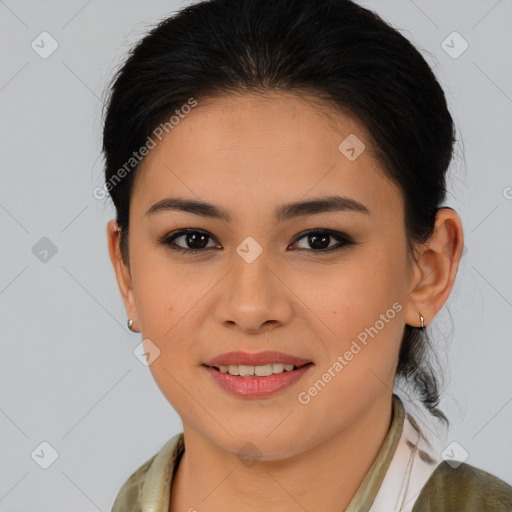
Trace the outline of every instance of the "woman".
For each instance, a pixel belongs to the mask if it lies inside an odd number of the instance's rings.
[[[393,391],[395,380],[408,382],[430,414],[448,424],[446,416],[438,408],[440,393],[425,329],[450,296],[463,248],[463,229],[458,213],[445,205],[445,177],[452,155],[454,128],[441,87],[424,59],[410,42],[373,13],[348,0],[211,0],[192,5],[156,26],[135,48],[116,76],[108,100],[104,131],[106,187],[116,207],[116,218],[107,224],[109,251],[132,331],[141,333],[147,362],[158,386],[182,419],[183,429],[131,475],[117,494],[113,512],[144,511],[296,510],[395,511],[511,511],[512,487],[497,477],[456,459],[456,449],[440,454]]]

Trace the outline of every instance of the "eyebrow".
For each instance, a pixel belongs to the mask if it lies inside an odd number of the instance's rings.
[[[274,214],[277,222],[282,222],[297,217],[337,211],[349,211],[362,213],[370,215],[369,209],[361,203],[351,198],[340,196],[331,196],[327,197],[298,202],[283,204],[276,208]],[[169,197],[161,200],[156,203],[148,209],[145,215],[150,216],[159,212],[178,211],[192,213],[197,215],[231,222],[232,218],[230,213],[208,202],[196,200]]]

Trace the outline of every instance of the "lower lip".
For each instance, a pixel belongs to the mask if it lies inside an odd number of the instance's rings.
[[[208,372],[219,385],[226,390],[239,397],[250,398],[258,398],[270,396],[290,386],[299,380],[309,369],[313,363],[309,363],[293,371],[284,372],[265,377],[249,376],[251,377],[234,376],[227,373],[220,372],[212,367],[204,366]]]

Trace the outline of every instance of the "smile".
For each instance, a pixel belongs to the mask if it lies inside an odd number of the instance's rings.
[[[224,365],[219,367],[203,365],[203,366],[215,383],[219,385],[222,389],[237,397],[250,398],[262,398],[270,396],[282,391],[291,386],[303,377],[314,364],[310,362],[298,367],[290,364],[276,363],[255,366],[247,365]]]
[[[237,376],[248,377],[255,376],[264,377],[291,371],[298,369],[299,367],[292,364],[274,363],[253,366],[251,365],[221,365],[215,368],[223,373],[229,373],[230,375]]]

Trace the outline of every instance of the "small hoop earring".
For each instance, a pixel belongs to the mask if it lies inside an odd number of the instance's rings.
[[[420,312],[419,316],[420,316],[421,325],[421,329],[423,330],[425,329],[424,322],[424,318],[421,314]]]
[[[127,321],[127,325],[129,330],[135,333],[139,332],[140,331],[136,331],[133,327],[133,321],[132,319],[128,319]]]

